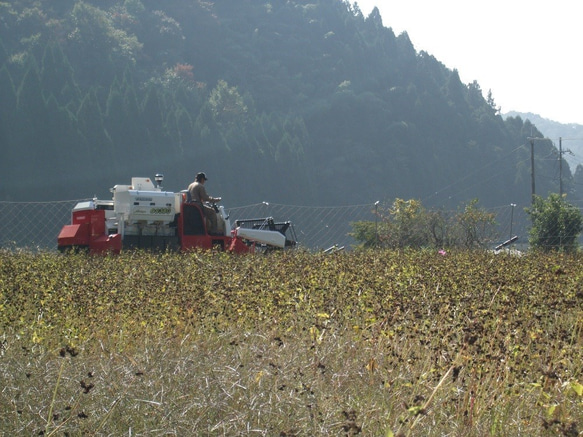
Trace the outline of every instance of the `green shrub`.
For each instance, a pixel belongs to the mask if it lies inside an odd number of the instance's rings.
[[[566,201],[564,196],[555,193],[544,199],[539,196],[534,196],[533,206],[526,209],[532,220],[532,226],[529,237],[529,242],[532,248],[544,251],[563,251],[570,252],[575,251],[578,247],[577,239],[583,228],[583,218],[581,213],[577,208]]]
[[[415,199],[405,200],[397,198],[387,210],[378,207],[375,211],[377,218],[374,222],[364,221],[350,223],[354,231],[349,234],[358,241],[362,247],[409,248],[451,248],[455,247],[468,249],[484,247],[491,236],[495,221],[494,215],[477,206],[478,200],[474,199],[454,213],[438,210],[427,210],[420,201]]]

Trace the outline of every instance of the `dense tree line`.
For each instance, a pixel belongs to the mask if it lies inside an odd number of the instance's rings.
[[[232,206],[261,201],[308,204],[348,204],[395,198],[423,198],[427,205],[456,205],[465,199],[478,198],[485,206],[530,200],[528,137],[537,135],[536,127],[518,117],[503,120],[490,93],[486,100],[478,83],[462,84],[459,75],[425,52],[417,52],[406,33],[396,36],[382,19],[377,8],[366,18],[357,5],[341,0],[290,1],[286,2],[151,0],[16,0],[0,3],[0,169],[7,182],[0,187],[1,200],[45,200],[86,197],[96,194],[106,198],[108,188],[133,176],[151,176],[158,171],[166,174],[167,189],[183,189],[196,171],[204,170],[211,176],[212,192],[221,194]],[[553,164],[546,158],[554,153],[553,144],[537,144],[538,192],[558,191]],[[562,181],[569,190],[570,172]]]

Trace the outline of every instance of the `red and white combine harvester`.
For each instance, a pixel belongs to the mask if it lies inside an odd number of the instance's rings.
[[[195,249],[217,249],[240,253],[248,253],[288,248],[296,246],[294,229],[290,221],[276,223],[271,217],[236,221],[233,226],[223,206],[212,205],[216,210],[219,233],[208,233],[209,223],[203,214],[202,205],[188,201],[186,191],[176,193],[162,190],[161,184],[164,176],[158,174],[155,179],[156,185],[149,178],[133,177],[130,185],[117,185],[112,188],[113,198],[109,200],[94,199],[77,203],[72,212],[72,220],[70,224],[63,227],[58,237],[58,249],[63,252],[71,250],[87,250],[91,253],[118,253],[123,249],[133,249],[166,250],[187,251]],[[291,235],[291,239],[287,237],[287,233]]]

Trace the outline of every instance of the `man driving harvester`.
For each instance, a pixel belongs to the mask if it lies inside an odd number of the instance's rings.
[[[188,189],[191,201],[199,204],[202,208],[204,215],[211,222],[209,233],[216,234],[220,232],[217,226],[217,213],[213,207],[206,204],[204,202],[215,203],[221,202],[221,197],[212,197],[208,195],[204,186],[207,179],[205,172],[198,172],[194,182],[189,185]]]

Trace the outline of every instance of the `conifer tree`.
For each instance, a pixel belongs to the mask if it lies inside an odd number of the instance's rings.
[[[9,176],[14,171],[15,159],[20,153],[14,143],[14,133],[12,130],[14,122],[14,114],[16,110],[17,101],[16,90],[10,74],[7,68],[4,66],[0,68],[0,158],[0,174]],[[5,198],[8,196],[6,184],[0,184],[0,198]]]
[[[104,120],[104,126],[112,145],[118,160],[129,162],[131,156],[128,152],[126,146],[126,123],[124,111],[124,105],[122,91],[119,84],[116,79],[111,85],[107,99]]]
[[[45,146],[43,129],[45,125],[46,113],[45,103],[42,94],[38,69],[35,59],[30,56],[26,71],[17,90],[17,100],[16,111],[14,115],[14,122],[11,128],[13,135],[11,139],[11,147],[14,152],[10,170],[17,179],[21,179],[23,174],[32,175],[43,165],[43,161],[37,157],[39,156],[36,150]],[[27,180],[21,187],[26,187]]]
[[[127,149],[128,153],[137,157],[146,157],[150,149],[146,148],[147,142],[147,135],[141,114],[141,110],[138,101],[137,94],[130,72],[126,69],[120,91],[123,93],[122,121],[124,125],[123,132],[124,142],[123,147]]]
[[[164,134],[163,124],[162,109],[158,88],[151,83],[145,91],[145,97],[141,105],[141,118],[147,142],[154,153],[158,152],[167,141],[167,139]]]
[[[91,159],[105,162],[110,166],[115,166],[117,162],[115,154],[113,151],[111,141],[106,132],[104,125],[103,114],[97,96],[97,90],[92,87],[86,94],[82,100],[76,115],[77,124],[84,148]]]
[[[0,36],[0,67],[4,66],[8,59],[8,52],[7,52],[2,38]],[[1,8],[0,10],[1,12]]]
[[[60,45],[53,43],[49,43],[46,47],[42,58],[40,74],[43,94],[46,99],[50,94],[55,97],[61,106],[71,103],[75,106],[78,106],[79,92],[74,79],[73,68],[61,49]]]

